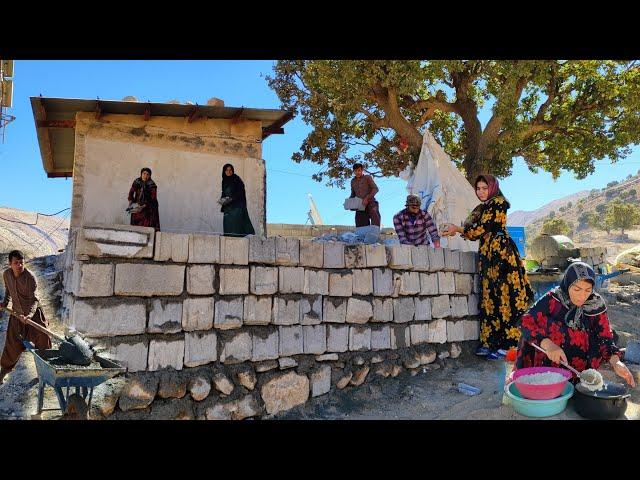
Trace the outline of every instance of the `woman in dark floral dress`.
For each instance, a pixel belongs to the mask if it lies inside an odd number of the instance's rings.
[[[480,310],[481,314],[480,335],[481,344],[476,353],[491,359],[503,358],[507,350],[516,346],[520,337],[520,332],[517,326],[518,319],[530,306],[534,297],[531,287],[516,246],[506,230],[507,214],[510,205],[500,190],[498,180],[491,175],[485,174],[477,177],[474,183],[477,196],[482,203],[473,210],[462,227],[446,223],[444,235],[449,236],[458,233],[465,238],[472,241],[479,240],[479,251],[478,268],[481,284]]]
[[[548,366],[559,367],[560,359],[580,371],[588,369],[598,369],[602,363],[609,362],[616,373],[632,386],[636,385],[633,376],[621,360],[623,353],[614,343],[612,331],[609,324],[606,305],[602,297],[593,290],[595,283],[595,272],[587,263],[575,262],[568,267],[560,285],[541,297],[521,319],[521,337],[519,343],[515,369],[539,366]],[[530,346],[531,341],[547,351],[546,355]],[[578,380],[574,375],[574,383]]]
[[[142,208],[139,212],[132,212],[130,221],[131,225],[153,227],[156,231],[160,231],[159,213],[157,195],[157,186],[151,178],[152,172],[150,168],[146,167],[141,170],[140,177],[136,178],[133,182],[128,195],[129,207],[136,203]]]

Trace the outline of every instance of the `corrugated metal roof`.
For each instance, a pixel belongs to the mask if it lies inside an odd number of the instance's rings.
[[[293,118],[293,112],[279,109],[261,109],[237,107],[123,101],[30,97],[44,168],[49,177],[72,176],[75,143],[75,112],[101,112],[101,114],[119,114],[179,117],[230,119],[239,118],[262,121],[263,140],[271,134],[284,134],[282,126]]]

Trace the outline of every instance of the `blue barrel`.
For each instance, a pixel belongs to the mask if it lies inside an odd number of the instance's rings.
[[[521,258],[524,259],[525,257],[525,227],[515,226],[507,226],[507,231],[511,237],[514,241],[518,249]]]

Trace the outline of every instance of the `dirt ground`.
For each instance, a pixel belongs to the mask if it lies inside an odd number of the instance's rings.
[[[525,420],[529,418],[517,414],[510,406],[502,404],[504,382],[513,365],[503,361],[488,361],[471,354],[475,342],[465,342],[462,355],[456,359],[438,360],[415,376],[405,372],[394,378],[378,378],[361,387],[348,387],[310,400],[307,404],[275,417],[279,419],[403,419]],[[56,396],[51,388],[45,388],[44,412],[39,417],[35,415],[37,403],[37,375],[32,355],[25,352],[14,371],[0,388],[0,420],[17,419],[61,419]],[[603,292],[608,304],[611,323],[620,337],[619,344],[624,347],[629,340],[640,341],[640,283],[621,285],[610,283]],[[55,332],[62,333],[63,329],[56,319],[59,285],[54,256],[36,258],[28,267],[38,275],[38,295]],[[625,419],[640,419],[640,386],[631,390]],[[482,388],[481,394],[471,397],[457,392],[458,381]],[[570,402],[564,412],[548,419],[580,419]],[[5,313],[0,321],[0,350],[4,345],[7,319]],[[605,379],[617,381],[614,372],[607,366],[601,369]],[[640,365],[627,364],[635,376],[636,382],[640,383]]]

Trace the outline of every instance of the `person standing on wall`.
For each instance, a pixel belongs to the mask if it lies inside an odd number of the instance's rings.
[[[248,214],[245,187],[243,182],[239,176],[235,173],[233,165],[229,164],[224,164],[222,174],[222,192],[221,199],[217,202],[221,204],[221,210],[224,214],[223,219],[223,225],[224,235],[229,236],[239,236],[254,235],[255,231]]]
[[[480,339],[481,344],[475,354],[495,360],[504,357],[507,350],[516,347],[521,334],[517,323],[522,314],[526,312],[533,301],[534,295],[516,245],[506,230],[507,210],[511,206],[500,190],[498,181],[493,175],[485,174],[477,177],[474,183],[477,197],[481,202],[470,214],[462,227],[448,223],[441,234],[445,236],[451,236],[457,233],[471,241],[480,240],[479,249],[478,270],[481,286],[480,314],[481,312]]]
[[[18,250],[14,250],[9,253],[9,267],[3,273],[3,278],[5,289],[5,294],[0,306],[7,308],[11,302],[11,308],[14,313],[10,315],[4,348],[0,360],[0,384],[2,384],[6,375],[13,370],[25,348],[22,341],[26,340],[32,342],[37,349],[50,349],[52,346],[50,338],[45,334],[26,323],[26,318],[47,328],[49,324],[39,304],[36,294],[37,284],[34,275],[24,267],[24,254]]]
[[[393,218],[394,225],[400,244],[416,245],[429,245],[431,242],[435,248],[440,248],[440,238],[436,227],[431,216],[428,212],[421,209],[421,200],[419,196],[410,193],[406,200],[406,208],[397,213]]]
[[[374,181],[371,175],[365,175],[363,165],[357,162],[353,167],[355,177],[351,181],[351,193],[350,198],[356,197],[361,198],[365,209],[356,211],[355,216],[355,223],[356,227],[360,227],[372,225],[380,226],[381,220],[378,202],[374,199],[375,195],[379,190]]]
[[[128,210],[131,211],[131,219],[130,224],[137,226],[153,227],[156,231],[160,231],[159,213],[157,195],[157,186],[151,178],[152,172],[150,168],[146,167],[141,169],[140,177],[136,178],[133,182],[128,195],[129,206]],[[133,204],[138,204],[134,208]]]

